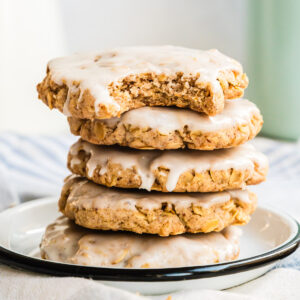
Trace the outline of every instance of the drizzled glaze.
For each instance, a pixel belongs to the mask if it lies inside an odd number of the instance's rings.
[[[139,235],[127,233],[113,233],[97,232],[80,228],[64,217],[60,217],[52,224],[47,227],[41,246],[41,251],[48,259],[61,262],[100,267],[155,268],[175,267],[197,265],[202,265],[227,261],[235,258],[239,252],[239,237],[241,233],[240,229],[235,227],[229,227],[219,233],[197,234],[187,234],[165,238],[156,236],[144,235]]]
[[[82,91],[89,90],[92,95],[95,99],[95,111],[98,112],[100,105],[113,105],[117,111],[121,109],[118,104],[110,95],[108,89],[110,83],[119,81],[126,76],[133,74],[150,73],[174,75],[178,72],[183,72],[184,76],[199,75],[197,82],[210,87],[211,91],[216,94],[222,94],[222,89],[217,79],[220,71],[231,70],[238,74],[243,72],[240,64],[236,61],[222,54],[216,49],[205,51],[172,46],[150,46],[146,47],[130,47],[116,48],[112,50],[81,54],[76,54],[67,57],[57,58],[49,62],[48,67],[51,73],[52,80],[60,85],[64,83],[68,86],[70,92],[75,81],[78,88]],[[67,109],[63,110],[68,113]]]
[[[234,148],[211,151],[183,150],[155,151],[144,151],[132,149],[128,149],[98,146],[80,140],[71,147],[70,152],[73,157],[70,162],[71,166],[78,164],[79,160],[78,155],[79,150],[82,149],[91,155],[87,163],[88,177],[92,178],[95,169],[100,167],[100,175],[106,174],[108,162],[121,165],[124,170],[135,168],[142,181],[140,188],[150,190],[155,180],[154,171],[160,167],[164,167],[170,170],[167,178],[166,187],[169,192],[174,190],[181,174],[190,170],[194,170],[197,174],[208,170],[212,171],[217,170],[227,170],[232,168],[238,170],[248,170],[253,173],[256,164],[263,168],[268,167],[268,161],[265,155],[259,152],[250,144],[245,144]]]
[[[213,132],[241,125],[249,124],[254,114],[259,115],[260,111],[255,104],[245,99],[237,99],[235,100],[226,100],[224,109],[221,113],[214,116],[208,116],[188,109],[164,107],[144,107],[128,111],[119,118],[105,119],[100,121],[111,127],[114,126],[130,125],[134,127],[155,129],[162,133],[167,134],[173,131],[184,131],[186,125],[190,131]]]
[[[142,191],[129,191],[121,189],[108,188],[94,183],[83,178],[80,181],[73,185],[67,200],[69,204],[79,209],[122,209],[138,211],[137,207],[150,210],[159,209],[161,208],[163,203],[168,203],[174,205],[175,209],[178,210],[194,206],[208,208],[214,205],[227,202],[233,198],[245,203],[250,203],[251,201],[248,189],[240,190],[230,190],[225,192],[207,193],[166,193],[154,192],[150,193]],[[75,176],[71,176],[68,180],[72,180]]]

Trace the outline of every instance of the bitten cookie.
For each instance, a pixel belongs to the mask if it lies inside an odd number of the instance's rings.
[[[69,116],[84,119],[103,119],[115,117],[119,117],[123,112],[144,106],[173,106],[184,107],[210,115],[215,115],[223,110],[224,104],[224,99],[231,99],[241,97],[248,84],[248,80],[239,63],[215,50],[204,51],[171,46],[150,46],[148,47],[124,47],[95,53],[79,54],[52,60],[48,64],[46,77],[37,87],[40,99],[51,108],[57,108]]]
[[[112,145],[117,144],[139,149],[170,149],[187,148],[201,150],[210,150],[234,147],[244,143],[255,137],[261,129],[263,120],[259,110],[254,103],[247,100],[239,99],[234,100],[226,100],[225,107],[222,113],[211,117],[186,109],[159,107],[145,107],[132,110],[125,113],[119,118],[115,118],[103,120],[92,120],[69,117],[68,120],[71,132],[75,135],[81,136],[85,140],[91,143],[103,145]]]
[[[240,229],[235,227],[229,227],[219,233],[199,234],[194,235],[188,234],[166,238],[156,236],[129,234],[131,233],[97,232],[85,229],[76,225],[65,217],[59,217],[55,222],[47,227],[40,246],[42,258],[54,261],[88,266],[103,267],[128,268],[160,268],[194,266],[225,262],[233,260],[237,258],[239,254],[239,237],[241,233]]]
[[[97,146],[81,140],[79,140],[70,149],[68,157],[68,167],[72,173],[85,177],[95,182],[109,187],[113,186],[123,188],[136,188],[168,192],[210,192],[241,188],[247,185],[257,184],[265,180],[268,169],[268,161],[265,155],[257,151],[252,145],[248,144],[242,145],[235,148],[210,151],[184,150],[180,150],[158,151],[160,150],[147,151],[116,147]]]
[[[256,195],[247,190],[232,190],[227,192],[211,193],[182,193],[178,194],[174,193],[166,193],[119,190],[98,185],[82,177],[72,175],[66,179],[59,202],[59,209],[65,216],[75,221],[78,225],[92,229],[110,230],[117,231],[122,230],[143,233],[157,234],[161,236],[175,235],[187,232],[191,233],[219,231],[230,225],[245,224],[250,220],[250,215],[255,211],[257,200]]]

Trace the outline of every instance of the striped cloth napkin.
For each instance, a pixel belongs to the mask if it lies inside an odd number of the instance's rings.
[[[50,195],[58,195],[64,179],[69,173],[66,167],[66,162],[68,150],[71,144],[75,142],[76,138],[70,135],[54,137],[48,136],[25,136],[7,133],[0,135],[0,209],[24,201]],[[3,192],[6,197],[3,197]]]

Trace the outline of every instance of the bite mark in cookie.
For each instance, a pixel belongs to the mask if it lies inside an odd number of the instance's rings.
[[[45,79],[37,87],[40,99],[51,108],[57,108],[69,116],[84,119],[102,119],[118,117],[126,111],[144,106],[173,106],[184,107],[210,115],[215,115],[224,109],[224,100],[241,97],[248,84],[248,80],[239,63],[215,50],[204,51],[171,46],[153,46],[151,47],[123,47],[101,52],[84,54],[76,54],[68,57],[58,58],[49,62]]]

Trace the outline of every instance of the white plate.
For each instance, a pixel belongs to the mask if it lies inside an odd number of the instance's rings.
[[[45,198],[28,202],[0,213],[0,262],[4,263],[13,267],[59,276],[75,276],[92,278],[100,280],[104,283],[128,290],[145,294],[160,294],[185,289],[205,288],[210,289],[222,289],[232,287],[260,276],[273,267],[277,261],[295,251],[299,243],[299,225],[294,219],[283,213],[264,207],[259,207],[253,215],[250,223],[243,227],[243,235],[241,239],[241,249],[239,259],[233,262],[202,266],[158,269],[132,269],[102,268],[82,266],[52,262],[40,259],[38,247],[45,227],[59,216],[56,198]]]

